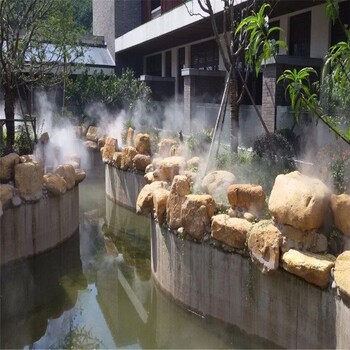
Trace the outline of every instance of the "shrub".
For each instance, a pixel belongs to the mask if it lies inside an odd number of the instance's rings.
[[[285,137],[278,133],[270,133],[259,136],[255,141],[253,145],[253,150],[260,159],[267,163],[268,166],[277,166],[281,172],[291,171],[295,169],[295,164],[293,158],[295,154],[292,147]]]

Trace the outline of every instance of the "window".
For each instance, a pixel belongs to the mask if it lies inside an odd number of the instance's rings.
[[[211,40],[206,42],[194,45],[191,46],[191,67],[193,68],[205,70],[218,70],[219,66],[219,51],[215,40]]]
[[[161,4],[160,0],[151,0],[151,11],[155,10],[156,9],[161,6]]]
[[[171,51],[167,51],[165,55],[166,55],[165,70],[165,76],[167,77],[171,77],[172,60],[171,59]]]
[[[311,12],[307,12],[302,14],[290,17],[290,24],[289,47],[289,53],[291,56],[295,56],[310,57],[310,52],[311,30]]]
[[[153,55],[146,58],[146,73],[147,75],[156,76],[161,76],[161,62],[162,64],[161,54],[156,54],[158,55]]]
[[[178,49],[178,92],[179,94],[183,94],[184,90],[184,78],[181,74],[181,70],[182,70],[185,64],[185,47],[183,47]]]

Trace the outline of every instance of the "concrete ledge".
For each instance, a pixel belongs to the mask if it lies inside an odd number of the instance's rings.
[[[175,78],[171,77],[163,77],[157,76],[145,75],[141,75],[140,78],[141,81],[151,81],[164,82],[175,83]]]
[[[203,70],[192,68],[185,68],[181,70],[181,76],[196,76],[215,77],[225,77],[226,75],[226,71],[219,70],[217,71],[211,71]]]
[[[116,203],[120,204],[125,207],[135,211],[137,197],[142,188],[146,183],[143,175],[138,174],[130,172],[119,170],[116,168],[107,164],[106,163],[105,169],[105,173],[106,193],[107,197]]]
[[[58,245],[72,236],[79,226],[79,190],[77,185],[72,190],[68,191],[63,196],[43,198],[38,203],[27,203],[15,208],[11,208],[4,211],[3,215],[0,219],[0,237],[1,241],[0,250],[1,255],[0,266],[12,262],[41,253]]]
[[[226,253],[207,244],[199,244],[186,240],[182,240],[170,232],[161,230],[158,224],[153,222],[151,242],[152,250],[151,255],[152,273],[158,285],[175,299],[189,308],[205,316],[210,316],[238,327],[249,334],[258,336],[285,348],[348,348],[350,344],[350,308],[331,291],[324,291],[280,269],[272,275],[262,275],[248,258],[235,254]]]

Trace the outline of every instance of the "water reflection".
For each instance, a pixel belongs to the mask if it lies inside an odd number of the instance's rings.
[[[86,280],[82,272],[79,250],[79,232],[58,248],[34,258],[27,259],[18,263],[1,268],[1,338],[0,342],[1,348],[21,348],[26,345],[32,344],[45,333],[48,319],[60,317],[64,311],[72,308],[76,303],[79,290],[86,288]]]
[[[65,245],[49,254],[2,273],[1,301],[3,309],[1,315],[1,348],[87,348],[252,348],[273,347],[273,345],[248,336],[234,328],[201,317],[190,312],[167,297],[154,285],[151,274],[150,251],[150,221],[104,198],[104,188],[102,184],[86,183],[81,186],[81,209],[80,240],[77,234]]]

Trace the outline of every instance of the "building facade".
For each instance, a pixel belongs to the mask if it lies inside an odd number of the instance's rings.
[[[119,73],[123,67],[130,67],[152,88],[154,100],[173,100],[182,106],[183,114],[179,123],[188,132],[194,130],[194,121],[199,119],[200,126],[206,126],[214,123],[224,86],[226,71],[214,39],[212,27],[207,14],[202,11],[196,0],[184,2],[180,0],[93,0],[93,30],[95,35],[105,35],[109,50],[115,54],[116,69]],[[264,67],[259,77],[250,81],[254,99],[269,130],[272,131],[289,126],[292,119],[284,97],[283,86],[276,85],[277,78],[286,68],[311,66],[320,71],[324,58],[330,45],[342,39],[342,32],[338,25],[332,25],[325,16],[325,0],[280,0],[274,2],[269,20],[271,24],[283,28],[279,37],[287,42],[288,50],[281,49],[275,60],[271,61]],[[249,101],[245,100],[240,109],[241,126],[248,142],[263,130]],[[340,14],[344,24],[350,24],[350,0],[342,0],[340,4]],[[219,23],[223,8],[223,1],[212,0],[213,10]],[[237,6],[244,4],[245,0],[236,0]]]

